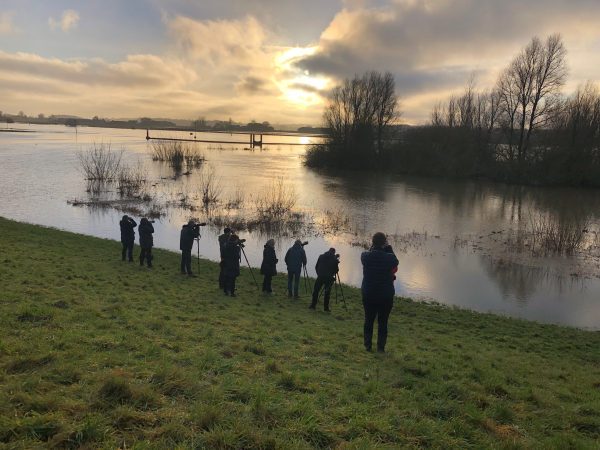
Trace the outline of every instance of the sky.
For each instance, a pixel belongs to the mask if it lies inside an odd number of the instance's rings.
[[[132,118],[145,116],[157,118],[225,120],[319,125],[328,93],[344,79],[371,70],[393,73],[400,98],[403,123],[424,124],[434,103],[460,91],[475,69],[479,89],[491,88],[499,74],[517,52],[535,36],[544,39],[551,34],[560,33],[567,49],[570,74],[565,90],[567,95],[587,80],[600,81],[600,0],[301,0],[0,0],[0,111],[12,114],[22,111],[29,116],[69,114],[83,117]]]

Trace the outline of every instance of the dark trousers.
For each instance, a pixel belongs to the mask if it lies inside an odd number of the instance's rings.
[[[374,324],[376,317],[378,322],[378,333],[377,348],[383,350],[385,349],[388,332],[388,321],[393,305],[393,296],[391,297],[376,299],[368,299],[363,297],[363,305],[365,314],[364,331],[364,344],[366,349],[370,350],[372,346],[372,341]]]
[[[125,241],[122,241],[123,246],[122,251],[122,260],[125,261],[127,253],[128,251],[129,261],[134,261],[133,254],[134,241],[133,239]]]
[[[235,293],[235,288],[236,278],[238,277],[232,276],[225,276],[224,279],[224,293],[236,294]]]
[[[188,250],[182,250],[181,271],[183,273],[187,272],[188,274],[192,274],[191,265],[191,248],[188,252]]]
[[[324,309],[327,310],[329,309],[330,294],[335,281],[334,277],[318,277],[315,283],[312,298],[312,302],[311,306],[315,307],[317,303],[320,290],[324,285]]]
[[[262,290],[268,292],[272,292],[272,288],[271,286],[272,280],[272,276],[270,275],[265,275],[264,278],[262,288]]]
[[[226,277],[224,273],[224,267],[220,267],[219,282],[219,288],[221,289],[225,289],[226,285]]]
[[[292,292],[292,282],[294,279],[294,295],[298,296],[299,283],[300,277],[300,272],[288,272],[288,291],[291,296]]]
[[[152,249],[153,248],[143,248],[141,249],[140,260],[140,265],[144,266],[144,258],[146,258],[148,267],[152,267],[152,260],[153,258],[151,253]]]

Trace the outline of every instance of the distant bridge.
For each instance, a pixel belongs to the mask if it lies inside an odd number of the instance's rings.
[[[197,139],[196,133],[214,133],[229,134],[231,135],[236,134],[249,135],[249,144],[252,148],[256,146],[261,147],[263,146],[263,136],[277,136],[300,137],[308,137],[323,138],[328,135],[322,134],[305,134],[286,132],[264,132],[242,131],[198,131],[190,132],[190,135],[194,135],[194,139],[151,137],[149,135],[149,130],[147,130],[146,140],[152,140],[175,141],[194,142],[213,143],[244,144],[243,142],[235,141],[209,140]],[[264,145],[309,145],[304,143],[292,142],[279,143],[275,142],[269,142]],[[260,136],[257,140],[256,136]]]

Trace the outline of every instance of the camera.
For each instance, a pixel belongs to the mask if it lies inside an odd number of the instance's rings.
[[[205,222],[202,223],[197,223],[194,225],[194,229],[199,229],[201,227],[207,226]]]
[[[153,220],[149,220],[148,222],[153,224],[154,223],[156,222]]]
[[[307,241],[305,241],[301,243],[301,246],[304,247],[304,246],[309,244],[309,242]]]

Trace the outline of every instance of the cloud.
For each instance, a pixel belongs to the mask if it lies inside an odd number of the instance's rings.
[[[52,31],[54,31],[59,28],[66,33],[71,29],[73,29],[77,27],[80,18],[78,13],[74,10],[69,9],[64,11],[61,16],[61,20],[57,21],[51,17],[48,19],[48,23]]]
[[[21,29],[14,25],[13,21],[15,13],[13,12],[4,12],[0,14],[0,36],[5,35],[10,35],[22,33]]]

